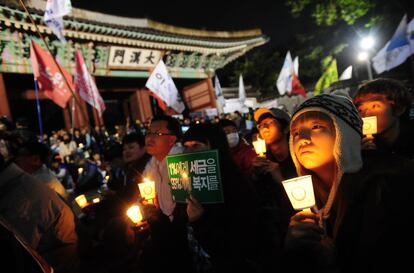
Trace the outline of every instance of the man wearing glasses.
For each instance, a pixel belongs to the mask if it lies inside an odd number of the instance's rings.
[[[155,182],[156,198],[155,205],[147,205],[143,208],[144,216],[149,222],[151,233],[151,244],[147,244],[141,257],[144,272],[158,272],[171,271],[190,272],[191,260],[187,239],[186,219],[185,214],[185,208],[177,205],[173,199],[170,186],[166,161],[166,156],[170,154],[182,153],[182,147],[179,142],[181,135],[180,125],[177,119],[169,116],[159,116],[152,119],[151,123],[145,137],[145,144],[147,152],[152,157],[144,169],[143,176]]]
[[[181,132],[180,125],[177,119],[169,116],[160,116],[152,119],[151,123],[145,137],[145,146],[147,151],[152,157],[145,167],[143,175],[146,178],[155,181],[155,184],[157,196],[157,203],[162,212],[172,220],[175,203],[173,200],[169,183],[168,173],[166,161],[166,156],[169,154],[174,154],[181,153],[182,151],[181,145],[176,144],[181,136]]]

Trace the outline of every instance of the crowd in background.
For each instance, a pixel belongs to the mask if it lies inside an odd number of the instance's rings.
[[[15,124],[5,117],[0,118],[0,213],[2,249],[14,245],[8,261],[18,272],[49,272],[51,266],[58,272],[161,272],[165,271],[196,272],[377,272],[386,268],[396,271],[409,263],[409,251],[404,251],[413,241],[409,228],[410,201],[413,195],[414,155],[414,129],[410,116],[412,100],[410,92],[397,80],[378,79],[360,85],[353,99],[346,94],[323,94],[307,100],[290,113],[278,108],[257,108],[243,114],[237,112],[211,118],[201,117],[178,119],[168,116],[156,116],[149,122],[129,122],[116,126],[112,135],[103,126],[92,128],[74,128],[71,133],[63,129],[41,137],[29,130],[26,121],[19,119]],[[172,197],[165,159],[166,155],[211,149],[218,150],[224,199],[223,204],[202,204],[190,194],[186,204],[176,203]],[[312,175],[316,204],[308,211],[294,210],[281,181],[303,175]],[[137,185],[145,176],[154,180],[157,195],[153,203],[141,198]],[[361,117],[377,116],[377,135],[363,135]],[[137,226],[125,214],[130,205],[139,203],[145,219]],[[31,265],[20,262],[27,259],[21,245],[45,265],[38,271]],[[265,156],[258,156],[251,143],[259,137],[265,141],[267,149]],[[82,193],[89,199],[99,198],[99,202],[81,208],[74,199]],[[7,238],[11,233],[18,239],[17,243]]]

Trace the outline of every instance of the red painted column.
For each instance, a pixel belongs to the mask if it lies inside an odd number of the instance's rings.
[[[7,91],[5,87],[3,76],[3,73],[0,73],[0,116],[6,115],[9,119],[13,119],[12,118],[10,110],[9,103],[7,95]]]

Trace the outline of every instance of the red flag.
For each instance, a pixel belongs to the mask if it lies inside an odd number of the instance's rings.
[[[296,77],[296,73],[293,72],[292,75],[292,89],[291,94],[299,94],[306,98],[306,92],[304,88],[300,82],[297,76]]]
[[[63,108],[65,108],[68,100],[72,97],[71,90],[64,80],[62,75],[58,68],[58,67],[52,56],[47,52],[42,49],[39,45],[32,40],[30,47],[30,58],[32,65],[34,75],[39,84],[39,89],[44,92],[47,97],[52,100],[58,105]],[[67,71],[62,68],[63,73],[72,88],[72,79],[71,75]]]
[[[106,107],[102,98],[95,83],[88,70],[82,55],[78,48],[76,51],[76,71],[75,80],[76,92],[89,104],[93,107],[96,108],[100,116],[102,116],[102,112],[106,109]]]

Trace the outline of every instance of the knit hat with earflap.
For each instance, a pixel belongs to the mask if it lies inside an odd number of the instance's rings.
[[[362,127],[362,121],[356,108],[349,97],[342,95],[326,94],[322,94],[309,99],[300,105],[294,113],[292,117],[291,126],[298,117],[307,112],[320,112],[329,116],[333,123],[335,128],[335,135],[334,156],[338,168],[337,175],[333,183],[326,203],[323,207],[318,209],[318,213],[321,217],[321,221],[328,218],[331,207],[336,195],[339,184],[344,173],[353,173],[359,171],[362,167],[361,149]],[[293,139],[291,134],[289,142],[291,155],[299,176],[310,174],[310,171],[303,167],[299,162],[294,152],[293,145]]]

